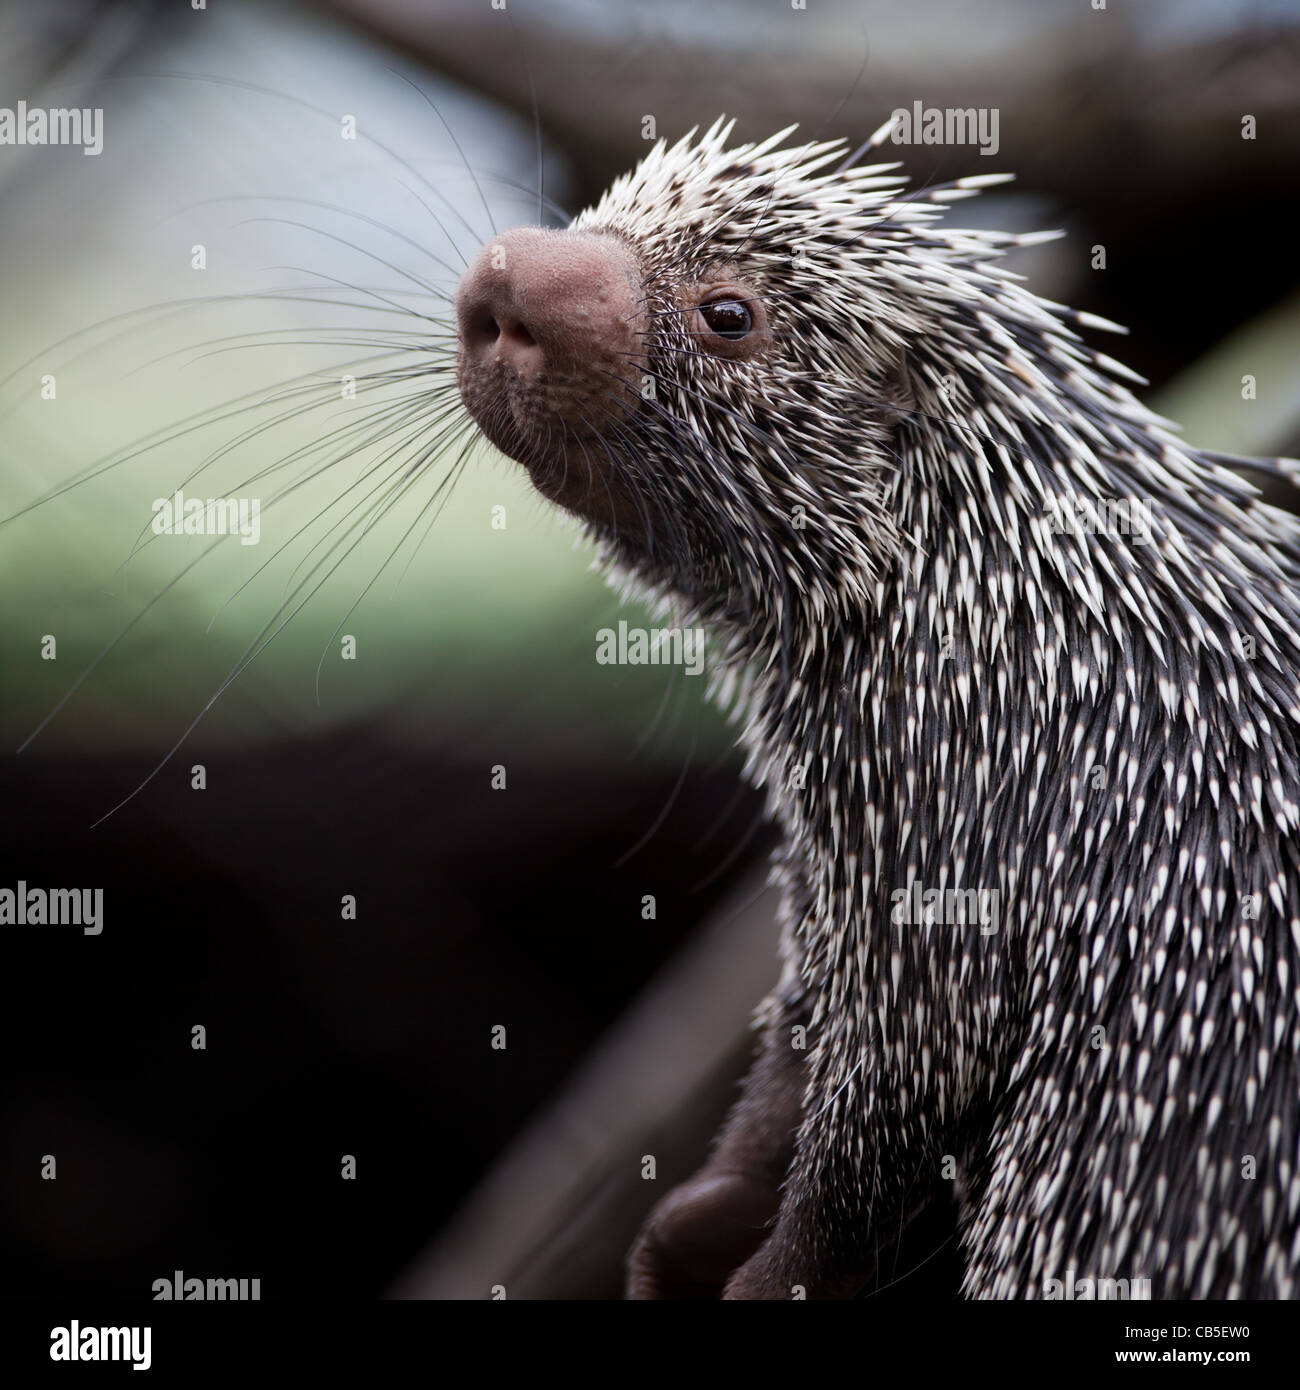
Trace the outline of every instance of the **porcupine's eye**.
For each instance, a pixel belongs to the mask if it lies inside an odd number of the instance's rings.
[[[697,287],[693,319],[688,321],[696,349],[717,356],[741,360],[751,360],[765,355],[771,343],[766,311],[762,299],[751,286],[728,277],[715,279]]]
[[[753,326],[753,317],[747,306],[740,300],[715,300],[701,307],[701,312],[706,322],[715,333],[728,340],[738,340],[748,335]]]

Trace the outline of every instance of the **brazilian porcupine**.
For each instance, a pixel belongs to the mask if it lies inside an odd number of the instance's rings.
[[[1293,1296],[1300,1253],[1297,1129],[1300,1032],[1300,526],[1215,457],[1184,446],[1114,378],[1132,374],[1083,346],[1074,328],[1111,326],[1035,297],[998,260],[1028,238],[941,226],[942,209],[989,178],[906,194],[895,166],[851,167],[840,141],[781,149],[789,132],[729,151],[727,123],[651,154],[565,231],[517,230],[487,243],[458,290],[460,392],[473,418],[547,496],[584,518],[614,573],[685,621],[709,624],[721,648],[714,693],[742,720],[747,769],[783,830],[784,976],[761,1012],[765,1035],[741,1096],[705,1169],[658,1205],[629,1258],[631,1295],[850,1296],[873,1270],[873,1248],[946,1190],[957,1197],[966,1295],[1044,1297],[1052,1279],[1148,1279],[1154,1297]],[[996,910],[946,924],[906,906],[932,890]],[[1128,514],[1130,535],[1097,535],[1099,519]]]

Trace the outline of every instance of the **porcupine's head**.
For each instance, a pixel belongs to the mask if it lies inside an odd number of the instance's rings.
[[[730,126],[719,123],[702,137],[657,148],[564,232],[525,228],[499,236],[484,247],[458,289],[459,384],[467,408],[493,443],[526,466],[537,490],[588,521],[612,557],[658,587],[684,594],[705,610],[757,619],[805,600],[816,610],[865,603],[876,578],[903,544],[894,505],[897,424],[915,409],[906,349],[919,324],[906,305],[926,300],[925,266],[905,296],[896,267],[908,243],[939,215],[935,203],[899,199],[900,180],[884,166],[839,171],[846,153],[841,142],[779,150],[784,132],[758,145],[725,149]]]

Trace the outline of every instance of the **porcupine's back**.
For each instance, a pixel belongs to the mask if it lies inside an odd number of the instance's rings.
[[[593,485],[563,502],[586,517],[609,559],[638,585],[715,623],[724,636],[752,763],[787,831],[792,896],[806,911],[803,970],[816,989],[822,1040],[810,1059],[810,1111],[852,1094],[833,1147],[806,1146],[799,1159],[809,1186],[853,1150],[866,1124],[885,1187],[974,1113],[1001,1141],[971,1159],[968,1291],[1030,1295],[1068,1268],[1094,1278],[1164,1269],[1158,1293],[1290,1292],[1296,1222],[1300,828],[1300,544],[1296,524],[1215,459],[1184,447],[1115,380],[1122,367],[1082,347],[1072,327],[1093,322],[1034,297],[996,264],[1017,238],[942,226],[941,207],[987,179],[909,197],[886,169],[834,172],[840,147],[725,149],[725,126],[700,138],[658,150],[573,225],[577,233],[614,233],[630,251],[645,317],[618,359],[654,388],[608,427],[576,438],[561,461],[590,468]],[[913,883],[993,890],[1001,903],[999,933],[977,944],[961,933],[889,925],[893,894]],[[732,280],[766,316],[758,349],[733,355],[695,316],[693,285]],[[602,502],[599,484],[630,494],[627,506]]]
[[[875,843],[875,865],[890,867],[890,885],[951,877],[999,891],[1010,965],[989,967],[983,989],[987,1094],[999,1140],[973,1175],[968,1290],[991,1296],[1034,1296],[1071,1270],[1091,1278],[1155,1276],[1154,1296],[1295,1295],[1300,1019],[1300,865],[1295,522],[1253,502],[1207,458],[1185,456],[1143,431],[1123,454],[1099,444],[1085,497],[1150,506],[1151,536],[1061,535],[1028,518],[1016,546],[996,526],[1010,502],[1000,488],[931,494],[945,520],[894,590],[892,610],[905,614],[898,640],[875,647],[863,684],[897,698],[869,696],[879,752],[865,799],[890,808]],[[960,991],[971,947],[959,941],[922,950],[915,975]],[[948,798],[942,808],[888,795],[946,744],[949,773],[928,782]],[[899,1042],[897,995],[873,979],[887,1014],[880,1040]],[[1030,436],[1029,458],[1053,458],[1052,436]],[[934,659],[944,636],[952,643],[950,660]],[[1068,492],[1057,502],[1065,516],[1077,505]]]

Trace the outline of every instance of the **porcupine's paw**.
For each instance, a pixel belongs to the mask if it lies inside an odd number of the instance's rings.
[[[779,1204],[778,1190],[744,1173],[705,1170],[669,1192],[655,1207],[643,1226],[627,1260],[627,1298],[641,1300],[717,1300],[729,1276],[750,1258],[769,1232]]]

